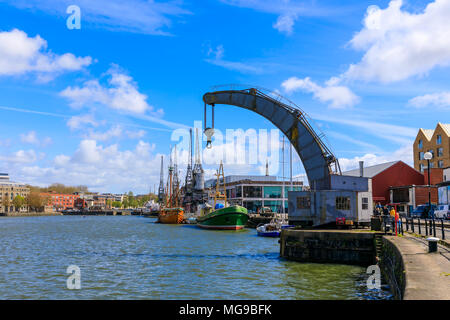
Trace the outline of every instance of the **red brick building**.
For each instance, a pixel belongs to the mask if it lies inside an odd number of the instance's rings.
[[[401,161],[395,161],[367,167],[363,168],[363,176],[372,179],[372,185],[373,201],[376,203],[380,203],[383,205],[387,204],[391,202],[390,192],[390,188],[398,186],[420,185],[424,185],[424,175],[418,171]],[[360,176],[360,169],[348,171],[343,173],[343,175]]]
[[[70,208],[74,208],[75,200],[80,197],[78,196],[80,195],[71,194],[67,194],[47,193],[40,193],[41,197],[44,197],[48,199],[48,201],[47,205],[58,211],[64,210]]]

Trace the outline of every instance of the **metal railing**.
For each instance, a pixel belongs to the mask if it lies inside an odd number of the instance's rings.
[[[446,230],[444,223],[444,219],[432,219],[410,218],[404,218],[400,219],[405,223],[407,233],[411,230],[412,233],[416,233],[420,235],[431,236],[435,237],[437,236],[441,236],[441,239],[444,240],[446,239]]]

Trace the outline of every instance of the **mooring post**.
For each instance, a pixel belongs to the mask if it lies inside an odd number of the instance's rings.
[[[426,236],[428,236],[428,230],[427,219],[425,219],[425,226]]]
[[[418,218],[418,229],[420,235],[421,233],[421,227],[420,218]]]
[[[443,219],[441,219],[441,225],[442,235],[442,239],[445,240],[445,236],[444,223]]]

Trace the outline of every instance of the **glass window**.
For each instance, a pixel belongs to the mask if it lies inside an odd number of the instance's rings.
[[[269,201],[265,200],[264,203],[264,207],[268,207],[270,208],[272,212],[276,212],[278,213],[282,212],[282,201],[278,201],[274,200],[275,201]]]
[[[261,198],[262,196],[262,187],[260,186],[244,186],[243,189],[244,197],[247,198]]]
[[[368,210],[369,203],[368,198],[363,197],[362,200],[362,210]]]
[[[243,206],[247,209],[249,213],[255,213],[259,210],[258,209],[262,207],[262,202],[260,201],[243,201]]]
[[[443,160],[439,160],[438,162],[438,166],[439,168],[443,168],[444,167],[444,163]]]
[[[435,166],[434,167],[434,162],[430,162],[430,168],[434,168]]]
[[[241,198],[242,196],[242,186],[237,186],[236,189],[236,198]]]
[[[304,196],[300,197],[297,197],[297,208],[300,209],[310,209],[311,205],[310,198],[310,196]]]
[[[424,165],[423,164],[419,164],[420,171],[423,172],[424,170]]]
[[[423,141],[421,140],[419,140],[418,147],[420,149],[424,148],[423,147]]]
[[[282,187],[274,186],[264,186],[264,198],[281,198],[282,196]]]
[[[442,148],[438,148],[437,151],[437,156],[439,157],[443,156],[443,148],[441,147]]]
[[[339,210],[350,210],[350,197],[336,197],[336,209]]]
[[[424,152],[419,152],[419,160],[424,160]]]
[[[436,142],[438,145],[442,143],[442,139],[441,135],[437,135],[436,140]]]

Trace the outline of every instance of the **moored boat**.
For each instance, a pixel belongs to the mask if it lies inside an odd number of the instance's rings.
[[[217,178],[216,187],[216,191],[214,199],[214,209],[210,206],[205,206],[203,215],[197,218],[197,225],[201,228],[219,230],[239,230],[244,228],[249,218],[247,209],[241,206],[237,205],[228,206],[227,202],[225,180],[223,165],[221,161],[219,169],[216,174]],[[222,178],[223,186],[223,192],[220,191],[220,178]]]
[[[159,223],[168,224],[180,224],[183,222],[184,216],[184,209],[182,208],[163,208],[160,212],[158,216],[158,221]]]
[[[239,206],[229,206],[216,210],[198,218],[197,219],[197,225],[202,228],[206,229],[223,230],[239,230],[244,228],[248,220],[248,216],[247,209],[243,207]]]

